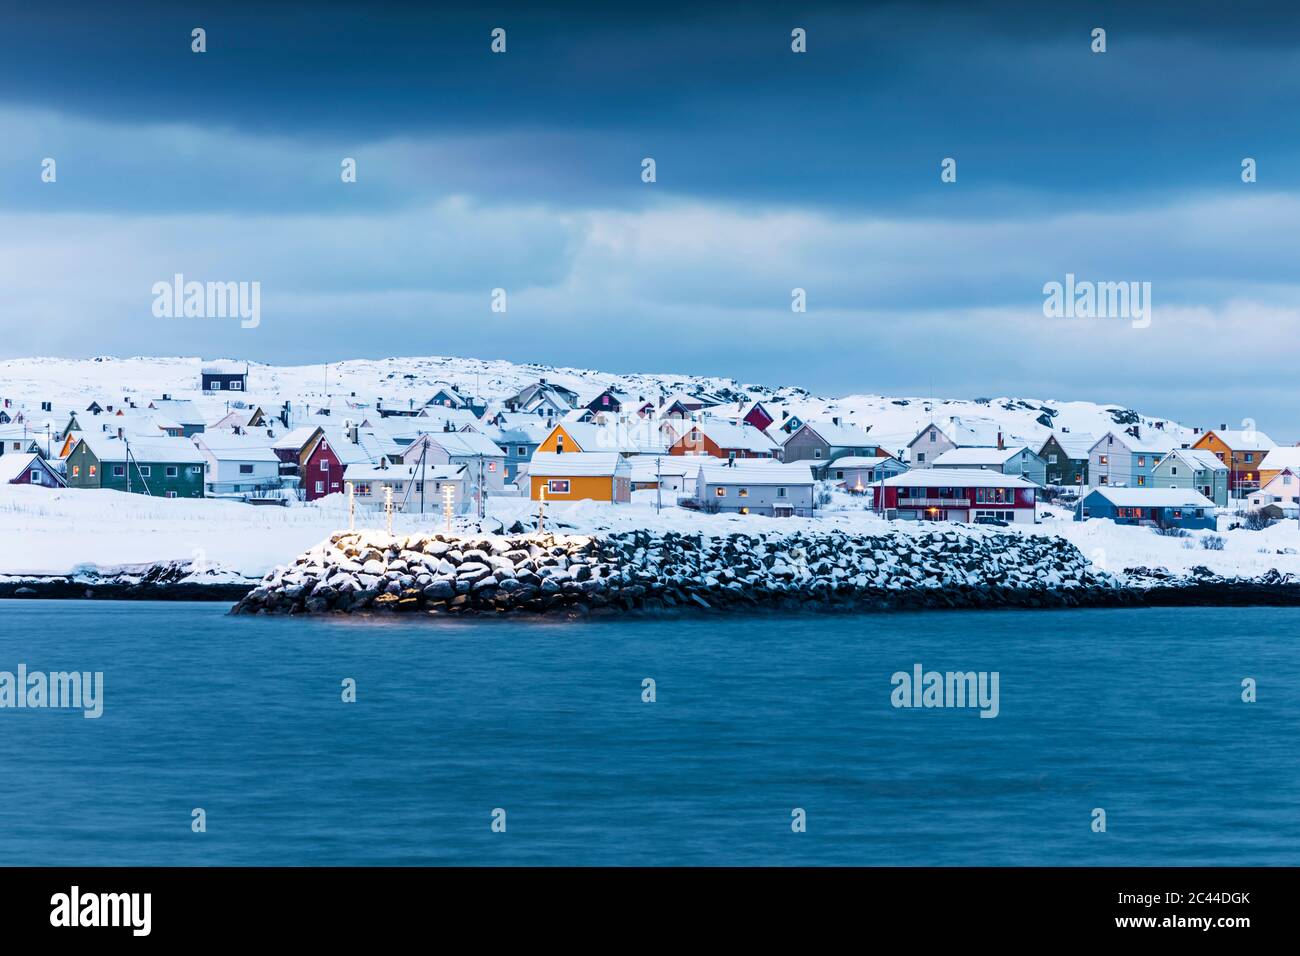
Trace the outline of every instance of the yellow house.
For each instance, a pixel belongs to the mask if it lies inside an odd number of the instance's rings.
[[[1260,466],[1268,453],[1277,446],[1266,434],[1256,430],[1232,430],[1222,429],[1206,431],[1191,447],[1212,453],[1229,467],[1229,493],[1239,496],[1246,491],[1260,488],[1262,478]]]
[[[527,466],[531,499],[551,502],[589,500],[617,503],[630,501],[631,487],[631,467],[626,458],[615,452],[567,452],[561,453],[537,451]]]

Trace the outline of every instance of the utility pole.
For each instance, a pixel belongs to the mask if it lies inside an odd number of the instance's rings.
[[[656,514],[660,513],[662,506],[662,458],[657,456],[656,461],[657,472],[655,477],[657,478],[656,485],[657,498],[656,503]]]
[[[539,505],[539,512],[537,529],[537,533],[539,537],[543,534],[544,528],[544,508],[546,500],[546,485],[545,480],[539,487],[540,494]]]
[[[349,522],[349,532],[355,531],[355,513],[354,486],[353,482],[346,482],[348,504]]]

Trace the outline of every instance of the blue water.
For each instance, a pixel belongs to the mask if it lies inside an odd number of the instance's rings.
[[[1300,656],[1295,645],[1300,609],[1164,609],[774,617],[562,624],[518,621],[390,622],[230,618],[221,604],[0,601],[0,669],[105,671],[105,710],[97,721],[69,711],[0,709],[0,860],[7,864],[1300,864]],[[973,709],[894,710],[889,676],[918,662],[938,670],[998,670],[1001,716],[982,720]],[[1240,702],[1240,680],[1258,680],[1258,703]],[[1108,832],[1090,832],[1092,808],[1106,809]],[[207,811],[207,833],[190,832],[194,807]],[[357,680],[357,703],[340,701],[345,676]],[[795,806],[807,810],[807,833],[790,830]],[[506,833],[489,829],[493,808],[506,809]],[[657,681],[657,701],[641,702],[644,677]]]

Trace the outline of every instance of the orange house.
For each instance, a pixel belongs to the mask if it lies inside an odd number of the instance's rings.
[[[1260,466],[1266,454],[1275,447],[1275,443],[1265,434],[1256,430],[1246,431],[1221,429],[1208,431],[1192,445],[1192,449],[1209,451],[1229,467],[1229,494],[1260,488]]]
[[[527,465],[530,499],[547,502],[590,500],[614,503],[625,503],[631,501],[631,466],[625,457],[615,452],[567,452],[561,453],[537,451]]]
[[[568,422],[557,424],[539,445],[537,451],[544,453],[605,453],[614,452],[626,455],[641,452],[663,451],[663,439],[659,432],[657,424],[651,419],[637,419],[632,422],[618,422],[607,424],[587,422]]]
[[[665,424],[662,429],[672,441],[668,452],[673,456],[700,455],[725,459],[773,458],[779,446],[763,432],[748,424],[739,425],[719,420],[709,420],[702,422],[678,423],[684,426],[680,432],[670,424]]]

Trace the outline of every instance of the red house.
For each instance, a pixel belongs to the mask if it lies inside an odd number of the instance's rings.
[[[899,519],[967,522],[996,521],[1035,523],[1038,485],[1017,476],[982,470],[944,468],[911,470],[887,479],[871,487],[873,507],[884,512],[886,517]]]
[[[66,483],[60,474],[56,471],[38,454],[11,453],[0,457],[0,483],[33,485],[50,488],[66,488]]]
[[[313,501],[330,494],[341,493],[343,489],[343,466],[341,460],[322,433],[317,439],[305,457],[302,468],[301,483],[304,500]]]

